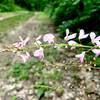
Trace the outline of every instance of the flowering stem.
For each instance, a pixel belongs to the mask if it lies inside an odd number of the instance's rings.
[[[96,46],[89,46],[80,44],[70,45],[66,44],[68,43],[64,43],[56,44],[58,43],[54,44],[43,44],[39,45],[39,47],[43,47],[44,48],[53,46],[54,48],[54,46],[59,47],[67,47],[65,46],[73,47],[77,47],[84,48],[88,48],[89,50],[90,51],[95,48],[100,48]],[[18,49],[14,47],[11,47],[0,50],[0,54],[2,52],[13,52],[22,51],[26,51],[31,49],[37,46],[34,46],[34,44],[30,44],[32,45],[29,45],[21,49]],[[88,52],[88,51],[87,50],[87,52]]]
[[[45,48],[46,47],[52,46],[56,46],[61,47],[70,46],[70,45],[63,43],[59,44],[44,44],[40,46]],[[80,47],[87,48],[91,48],[89,49],[93,48],[93,46],[89,46],[77,44],[75,45],[71,45],[72,48],[72,46],[76,47]]]

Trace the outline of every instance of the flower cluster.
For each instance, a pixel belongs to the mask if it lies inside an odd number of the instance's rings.
[[[44,34],[46,35],[41,35],[36,38],[34,43],[35,47],[39,48],[33,52],[33,55],[34,57],[42,61],[43,60],[45,55],[44,52],[44,47],[47,46],[47,47],[50,46],[59,47],[63,46],[67,47],[65,46],[69,47],[68,46],[72,48],[70,49],[75,49],[77,47],[84,47],[89,49],[86,51],[82,51],[82,53],[81,54],[77,54],[75,57],[79,59],[81,63],[83,63],[85,58],[86,53],[89,51],[93,52],[95,55],[95,57],[98,57],[100,54],[100,36],[95,36],[97,35],[93,32],[86,34],[85,33],[83,29],[82,28],[78,34],[76,33],[70,34],[69,29],[66,29],[66,37],[65,35],[64,39],[66,42],[67,43],[63,43],[57,44],[55,41],[55,35],[51,34],[53,33]],[[18,50],[18,53],[17,53],[19,57],[23,60],[24,63],[29,59],[33,56],[32,55],[27,51],[29,50],[27,50],[23,52],[22,53],[23,49],[20,53],[19,50],[20,50],[26,47],[26,49],[29,41],[30,43],[30,37],[26,37],[24,40],[20,35],[19,39],[21,39],[17,42],[13,44],[13,47],[17,49]],[[89,38],[88,37],[90,38],[92,45],[93,46],[82,45],[82,44],[75,41],[75,38],[78,38],[79,42],[80,41],[83,39]]]
[[[39,60],[43,60],[44,58],[44,50],[42,46],[41,47],[42,42],[40,41],[42,38],[42,41],[49,44],[53,44],[55,41],[55,36],[53,34],[49,33],[50,34],[44,34],[46,35],[42,36],[41,35],[37,37],[35,42],[34,43],[35,46],[39,48],[40,49],[35,50],[33,55],[35,55],[33,56],[39,59]],[[14,48],[18,49],[16,50],[20,50],[24,48],[25,48],[25,47],[28,43],[29,41],[30,43],[30,38],[28,37],[25,38],[27,39],[23,39],[20,35],[19,38],[20,40],[13,44]],[[21,58],[24,63],[29,59],[32,57],[28,51],[27,51],[23,53],[22,52],[18,52],[17,55]]]
[[[89,52],[90,50],[95,54],[95,57],[98,57],[100,55],[100,49],[99,48],[100,48],[100,36],[98,36],[96,37],[96,34],[94,32],[92,32],[90,34],[85,34],[84,30],[83,29],[80,30],[80,32],[79,32],[79,36],[78,36],[79,42],[81,39],[86,39],[87,37],[90,37],[91,40],[91,42],[94,46],[89,49]],[[67,41],[68,45],[70,45],[70,46],[77,46],[77,47],[81,45],[79,44],[75,41],[71,39],[73,39],[76,38],[76,36],[78,34],[75,33],[70,35],[69,35],[69,30],[68,29],[66,29],[66,36],[65,36],[65,39]],[[82,53],[75,56],[75,57],[80,59],[80,61],[82,63],[84,62],[85,55],[87,51],[84,51]],[[81,46],[82,46],[82,45]],[[84,46],[83,46],[84,47]]]

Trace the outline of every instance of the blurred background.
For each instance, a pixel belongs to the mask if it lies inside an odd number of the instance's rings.
[[[80,29],[82,28],[87,31],[85,32],[96,31],[94,32],[99,33],[100,31],[100,0],[0,0],[0,12],[10,12],[27,11],[33,11],[31,12],[38,11],[42,11],[49,15],[51,19],[52,19],[54,23],[57,28],[57,31],[63,36],[64,33],[66,28],[69,28],[71,31],[76,32]]]
[[[58,47],[58,48],[51,47],[45,48],[44,53],[45,57],[43,61],[44,62],[40,61],[33,57],[33,52],[39,48],[34,48],[33,43],[32,44],[32,50],[28,50],[28,45],[25,49],[26,51],[27,49],[32,56],[32,59],[31,59],[25,63],[22,63],[22,58],[18,57],[17,52],[6,52],[0,53],[0,67],[0,100],[100,100],[100,56],[94,59],[94,53],[90,52],[85,56],[85,64],[80,64],[75,57],[76,53],[80,55],[82,51],[87,51],[87,48],[79,48],[75,50],[70,50],[70,48],[67,49]],[[0,0],[0,50],[5,47],[9,48],[10,44],[14,43],[19,40],[20,35],[24,40],[28,36],[31,38],[29,44],[29,49],[31,46],[31,41],[35,42],[36,38],[40,35],[51,33],[58,36],[60,35],[62,38],[57,37],[55,40],[56,43],[65,43],[64,39],[65,32],[67,27],[72,33],[74,32],[79,33],[79,29],[84,29],[86,33],[94,32],[98,35],[100,35],[100,0]],[[76,37],[76,42],[83,43],[86,45],[94,46],[89,38],[79,41]],[[23,55],[25,53],[24,48],[22,51],[18,50],[18,55],[20,51]],[[27,96],[30,99],[26,99]]]

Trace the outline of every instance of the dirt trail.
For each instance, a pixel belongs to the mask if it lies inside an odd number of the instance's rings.
[[[58,56],[58,62],[56,63],[55,64],[58,69],[62,71],[63,75],[63,76],[62,80],[58,83],[64,87],[64,92],[63,96],[60,97],[54,94],[51,95],[50,99],[46,98],[42,100],[100,100],[100,77],[97,75],[98,73],[92,70],[91,71],[91,66],[86,64],[79,64],[74,57],[75,55],[74,53],[64,50],[65,54],[61,53],[60,58],[60,60]],[[20,82],[16,85],[15,83],[15,79],[10,77],[8,79],[7,74],[8,76],[8,71],[10,68],[9,64],[12,60],[14,56],[10,53],[5,53],[1,54],[0,55],[0,94],[0,100],[11,100],[11,99],[8,95],[11,91],[13,96],[14,95],[17,94],[20,98],[20,96],[22,97],[17,100],[38,100],[35,95],[30,93],[29,91],[32,91],[32,89],[30,81],[24,82],[24,85],[22,81]],[[8,45],[6,44],[12,43],[18,40],[18,37],[21,36],[25,38],[26,36],[30,36],[32,39],[40,34],[50,33],[54,33],[54,29],[55,31],[53,24],[48,17],[40,17],[40,15],[39,13],[35,13],[35,15],[23,24],[9,31],[7,36],[6,36],[2,39],[2,43]],[[17,92],[16,93],[15,88],[17,88]],[[15,100],[17,99],[12,99]]]

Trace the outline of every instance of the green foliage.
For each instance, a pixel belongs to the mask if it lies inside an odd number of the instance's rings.
[[[50,14],[55,23],[55,25],[59,26],[58,30],[60,34],[64,34],[62,35],[66,34],[64,33],[67,27],[68,28],[72,31],[75,32],[77,32],[78,29],[81,28],[85,29],[87,32],[92,31],[96,31],[96,32],[100,31],[100,24],[99,26],[100,20],[99,14],[100,12],[100,1],[98,0],[94,1],[96,0],[58,0],[54,1],[54,2],[49,5],[51,5],[50,8],[51,6],[50,10]]]
[[[1,0],[0,8],[0,12],[4,12],[7,11],[5,12],[12,11],[18,11],[23,9],[16,5],[15,4],[14,0],[3,0],[2,2]]]
[[[34,87],[36,91],[35,92],[38,97],[39,98],[43,97],[46,91],[50,90],[51,88],[47,85],[44,83],[40,81],[39,81],[35,83],[35,87]]]
[[[100,57],[94,57],[94,55],[93,54],[90,54],[86,55],[86,61],[89,62],[90,62],[94,65],[96,66],[94,67],[99,67],[100,69]]]
[[[34,13],[24,12],[26,13],[22,12],[24,13],[20,12],[22,13],[19,12],[17,16],[17,12],[15,13],[16,15],[12,17],[10,17],[0,21],[0,32],[5,32],[9,30],[14,28],[16,26],[22,23],[28,19],[32,16],[34,15]],[[4,33],[2,34],[0,34],[0,38],[2,38],[3,35],[4,37]],[[8,14],[9,16],[9,13]],[[7,17],[7,14],[6,15]]]
[[[32,65],[41,66],[41,62],[36,61],[36,59],[33,59],[31,60],[26,63],[18,63],[14,64],[12,70],[11,69],[12,76],[17,77],[17,78],[22,80],[26,80],[30,77],[29,76],[30,69],[34,66]]]
[[[38,60],[34,58],[30,60],[25,63],[18,63],[20,62],[15,63],[12,67],[12,70],[10,71],[12,76],[17,78],[19,80],[26,80],[30,79],[30,75],[31,76],[34,78],[33,80],[31,79],[32,82],[34,80],[34,84],[33,82],[34,86],[35,92],[38,97],[38,98],[42,98],[44,96],[45,92],[49,92],[56,91],[60,93],[62,93],[63,88],[53,85],[55,84],[50,84],[50,80],[51,82],[55,82],[61,79],[62,75],[62,74],[61,70],[57,69],[58,68],[53,68],[51,69],[52,66],[48,65],[47,67],[45,64],[45,63]]]
[[[49,0],[21,0],[23,1],[19,0],[15,0],[15,2],[16,4],[29,10],[34,10],[39,11],[44,10],[44,9],[49,2]]]
[[[11,100],[17,100],[17,97],[16,96],[12,96]]]

